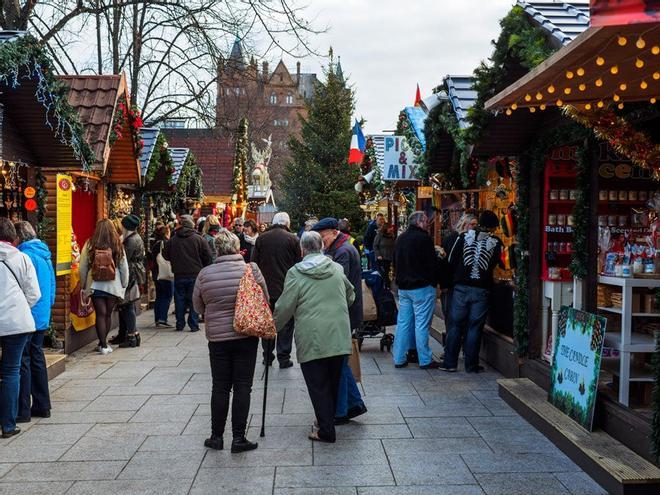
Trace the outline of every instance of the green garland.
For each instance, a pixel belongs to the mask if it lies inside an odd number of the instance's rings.
[[[0,43],[0,84],[14,89],[21,85],[23,80],[30,80],[36,83],[36,91],[35,96],[45,109],[45,124],[50,127],[59,138],[61,143],[71,147],[75,156],[82,164],[83,170],[89,171],[95,159],[94,154],[84,137],[84,129],[78,118],[76,111],[67,102],[68,87],[55,78],[53,66],[42,45],[33,37],[29,35],[22,35],[13,41]]]
[[[656,463],[660,462],[660,331],[656,330],[654,335],[655,339],[656,350],[653,355],[652,360],[652,365],[654,380],[651,399],[652,409],[650,442],[651,454],[654,456]]]
[[[412,150],[414,155],[414,163],[418,165],[417,177],[421,179],[428,177],[428,171],[424,157],[424,149],[413,128],[412,124],[405,111],[400,111],[396,129],[396,135],[404,136]]]
[[[159,169],[163,168],[168,172],[167,177],[168,185],[173,185],[172,175],[175,171],[172,159],[167,147],[168,145],[164,133],[159,132],[152,153],[145,177],[145,184],[153,181]]]
[[[38,238],[45,239],[49,233],[53,231],[53,220],[46,216],[48,192],[45,186],[47,180],[40,169],[37,169],[35,178],[36,186],[37,218],[36,228]]]
[[[236,203],[240,205],[246,202],[248,194],[247,185],[247,172],[248,150],[248,119],[242,118],[238,126],[234,161],[233,166],[232,195],[236,195]]]
[[[584,278],[588,275],[589,260],[590,254],[588,248],[588,234],[590,222],[590,211],[591,207],[590,196],[591,185],[590,174],[590,167],[588,157],[588,151],[586,145],[578,147],[576,158],[577,173],[576,182],[577,196],[573,211],[574,223],[573,232],[573,251],[569,268],[573,275],[578,278]]]
[[[450,102],[442,102],[433,108],[426,119],[424,131],[427,145],[424,156],[424,163],[426,170],[430,170],[437,149],[441,144],[441,139],[446,133],[450,136],[454,145],[450,164],[446,167],[439,170],[447,183],[447,187],[451,189],[458,189],[463,186],[467,186],[468,180],[467,176],[463,177],[462,172],[467,173],[467,164],[469,156],[464,132],[460,127],[452,106]]]
[[[177,196],[180,200],[191,199],[202,201],[204,196],[202,182],[202,173],[200,168],[197,163],[195,155],[191,152],[189,152],[182,168],[177,185]]]

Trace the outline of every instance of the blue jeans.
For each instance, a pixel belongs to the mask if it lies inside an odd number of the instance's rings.
[[[454,288],[450,308],[450,324],[446,341],[444,365],[449,368],[456,368],[462,340],[464,335],[463,346],[464,350],[466,371],[475,371],[479,364],[479,355],[482,333],[489,307],[489,290],[462,285],[458,285]]]
[[[348,356],[346,356],[343,361],[337,396],[337,404],[335,413],[335,417],[340,418],[347,416],[349,410],[356,407],[362,407],[364,404],[358,387],[348,363]]]
[[[2,348],[2,355],[0,363],[0,371],[2,378],[0,385],[0,425],[3,432],[12,432],[16,427],[16,418],[18,411],[18,404],[20,385],[20,375],[21,359],[29,333],[23,333],[0,337],[0,345]]]
[[[23,417],[31,417],[33,411],[36,413],[43,413],[49,411],[51,407],[48,385],[48,379],[46,362],[43,350],[43,344],[45,333],[43,330],[28,334],[22,357],[20,376],[20,390],[18,416]]]
[[[196,278],[181,278],[174,281],[174,291],[176,322],[176,330],[183,330],[185,326],[186,322],[185,316],[187,311],[189,311],[188,320],[188,324],[191,329],[199,329],[198,315],[195,311],[193,305],[192,296]]]
[[[432,360],[432,354],[429,344],[429,329],[432,319],[436,297],[436,291],[433,285],[413,290],[405,290],[399,289],[399,307],[396,334],[393,346],[393,356],[395,364],[402,364],[406,362],[406,353],[410,350],[413,343],[417,350],[420,365],[428,365]]]
[[[169,309],[173,296],[174,287],[172,281],[168,280],[156,280],[155,285],[155,292],[156,294],[154,306],[154,315],[155,323],[167,323]]]

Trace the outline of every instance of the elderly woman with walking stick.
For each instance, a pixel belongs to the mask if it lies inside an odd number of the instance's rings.
[[[335,414],[340,378],[345,357],[351,353],[351,328],[348,309],[355,299],[354,288],[345,275],[342,267],[321,253],[323,239],[316,231],[302,233],[300,244],[304,258],[287,272],[283,292],[275,306],[274,319],[279,331],[293,316],[294,322],[294,338],[296,345],[297,355],[315,413],[318,429],[309,435],[309,440],[333,443],[336,439],[335,428]]]

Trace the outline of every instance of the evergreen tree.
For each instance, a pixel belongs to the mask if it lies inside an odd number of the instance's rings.
[[[281,183],[282,191],[281,208],[290,214],[294,227],[301,226],[309,216],[324,217],[348,218],[355,233],[360,232],[364,224],[363,215],[354,186],[358,179],[360,172],[358,167],[348,165],[347,160],[351,137],[351,117],[354,107],[354,98],[352,89],[348,86],[341,71],[334,64],[331,50],[329,66],[325,72],[325,83],[317,83],[312,98],[306,103],[307,117],[299,116],[301,127],[300,138],[292,137],[288,144],[292,154],[292,161],[285,166]]]
[[[246,206],[248,189],[247,188],[248,135],[248,122],[246,118],[242,118],[240,122],[236,135],[236,141],[234,161],[233,165],[232,194],[235,196],[236,204],[245,208]]]

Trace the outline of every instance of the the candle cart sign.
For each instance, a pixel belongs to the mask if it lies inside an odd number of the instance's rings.
[[[551,387],[548,399],[552,404],[577,422],[586,430],[591,431],[599,376],[606,323],[606,319],[600,316],[567,307],[561,307],[559,318],[558,337],[554,344],[554,359],[551,375]]]

